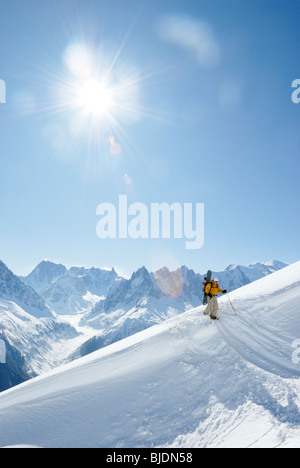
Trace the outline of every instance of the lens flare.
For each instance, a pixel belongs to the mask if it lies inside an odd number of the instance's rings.
[[[215,68],[220,63],[220,48],[215,34],[211,26],[207,22],[199,20],[189,16],[181,15],[166,15],[161,18],[158,27],[158,33],[160,38],[164,41],[178,46],[192,53],[201,67],[207,69]]]
[[[117,156],[118,155],[122,152],[122,148],[120,144],[115,142],[115,137],[111,136],[112,137],[109,137],[110,148],[110,152],[113,156]]]
[[[182,272],[179,268],[175,271],[170,271],[165,267],[155,272],[155,279],[158,286],[162,292],[166,295],[170,297],[178,297],[182,294],[184,285],[184,281]]]
[[[131,177],[127,174],[124,174],[124,180],[125,184],[129,186],[132,185],[133,181]]]
[[[166,296],[171,297],[178,297],[182,294],[184,286],[184,275],[182,270],[177,259],[167,251],[163,249],[160,249],[153,253],[151,269],[154,273],[156,283],[160,289]]]
[[[92,71],[95,66],[93,55],[87,46],[83,44],[75,42],[68,45],[63,54],[63,60],[66,66],[73,75],[79,78],[87,78],[92,75]]]

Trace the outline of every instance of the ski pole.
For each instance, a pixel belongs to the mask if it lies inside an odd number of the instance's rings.
[[[235,309],[229,296],[229,293],[227,293],[227,296],[231,305],[232,308],[235,314],[238,315]]]

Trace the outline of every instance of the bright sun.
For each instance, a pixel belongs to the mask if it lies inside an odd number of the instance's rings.
[[[76,105],[84,111],[88,115],[99,117],[107,117],[111,112],[114,105],[113,95],[113,91],[105,81],[94,79],[89,79],[78,85],[76,92]]]
[[[119,147],[115,140],[126,139],[125,125],[136,122],[142,117],[146,115],[152,116],[152,111],[148,115],[148,109],[141,107],[141,92],[142,84],[146,78],[142,76],[136,67],[123,62],[120,58],[123,47],[122,44],[114,56],[108,58],[102,49],[93,49],[81,42],[71,42],[64,51],[63,59],[66,69],[62,75],[58,75],[55,80],[51,79],[55,86],[56,102],[47,108],[57,112],[67,112],[69,120],[68,130],[73,139],[78,138],[78,141],[82,141],[83,137],[88,139],[89,148],[97,147],[110,140],[110,147],[115,152],[119,151]]]

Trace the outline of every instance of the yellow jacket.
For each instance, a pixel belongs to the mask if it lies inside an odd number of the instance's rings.
[[[218,293],[224,294],[219,285],[219,284],[213,281],[209,282],[211,283],[208,283],[205,289],[205,293],[208,295],[217,296]]]

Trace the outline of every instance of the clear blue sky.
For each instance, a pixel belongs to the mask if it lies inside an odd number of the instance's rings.
[[[26,274],[43,258],[72,265],[117,267],[119,271],[129,274],[143,264],[151,270],[166,264],[171,267],[184,264],[200,273],[208,269],[221,270],[231,263],[247,264],[275,259],[291,262],[299,260],[300,144],[300,105],[291,103],[292,81],[300,77],[299,45],[300,41],[300,5],[298,1],[236,0],[25,0],[0,0],[0,77],[7,86],[6,104],[0,104],[0,246],[0,257],[16,274]],[[153,202],[205,203],[205,246],[200,250],[186,251],[183,240],[100,240],[96,235],[96,208],[100,202],[116,202],[120,194],[127,194],[129,203],[142,202],[148,205]],[[78,103],[79,82],[107,77],[106,87],[114,90],[114,97],[106,93],[107,107],[98,116],[91,100]]]

